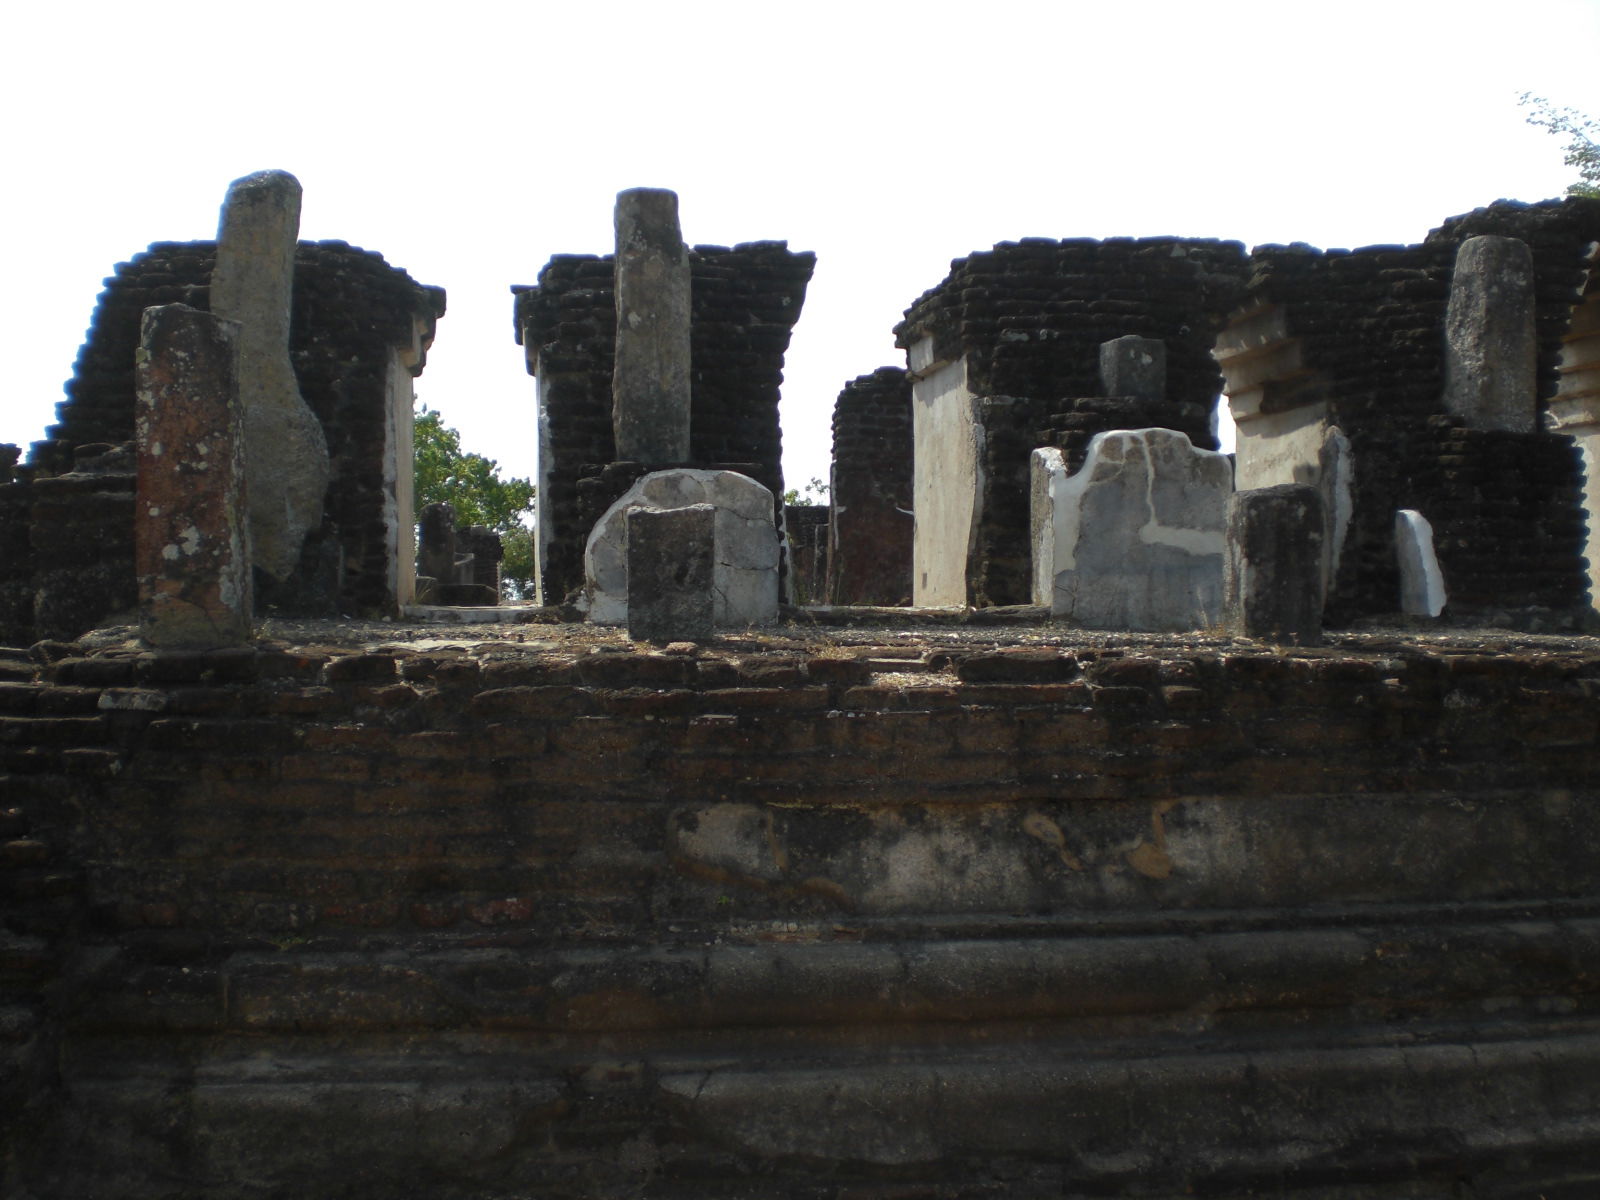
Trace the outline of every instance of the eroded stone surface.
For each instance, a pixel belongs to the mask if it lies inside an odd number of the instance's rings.
[[[1228,504],[1226,595],[1228,628],[1237,634],[1295,645],[1315,645],[1321,641],[1325,523],[1322,495],[1310,484],[1288,484],[1236,493]]]
[[[243,426],[238,383],[238,325],[181,304],[145,309],[136,371],[137,397],[135,424],[138,458],[135,512],[135,551],[140,600],[140,635],[156,647],[208,649],[244,642],[251,634],[252,586],[246,511]]]
[[[615,211],[615,295],[617,319],[613,376],[613,428],[617,459],[655,465],[686,462],[690,457],[690,368],[691,278],[687,250],[680,233],[676,193],[663,189],[637,188],[618,193]]]
[[[250,478],[250,528],[255,566],[282,580],[295,568],[306,533],[320,522],[330,468],[324,429],[301,395],[288,352],[291,300],[301,194],[299,182],[285,171],[263,171],[230,184],[221,215],[216,262],[210,285],[211,312],[239,323],[240,397],[244,408],[246,465]]]
[[[627,621],[628,579],[626,512],[636,506],[674,510],[704,503],[715,507],[715,564],[713,572],[713,620],[718,629],[771,624],[777,619],[779,553],[771,491],[737,472],[676,469],[646,474],[606,512],[591,533],[585,552],[585,588],[581,603],[590,621],[600,624],[623,624]]]
[[[1195,449],[1185,434],[1170,430],[1150,429],[1097,434],[1081,471],[1067,476],[1062,458],[1035,457],[1035,469],[1047,478],[1035,482],[1035,599],[1042,604],[1047,580],[1051,612],[1088,628],[1169,631],[1206,627],[1221,618],[1225,512],[1233,475],[1226,455]]]
[[[716,506],[696,503],[682,508],[666,510],[645,506],[630,508],[625,515],[628,571],[627,624],[633,639],[650,641],[701,640],[711,638],[714,625],[714,585]]]
[[[1474,429],[1534,432],[1536,417],[1536,381],[1535,282],[1532,254],[1526,243],[1514,238],[1484,235],[1466,239],[1458,249],[1446,317],[1445,408]]]

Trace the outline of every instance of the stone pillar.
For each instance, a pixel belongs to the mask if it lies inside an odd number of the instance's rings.
[[[1127,335],[1102,343],[1099,348],[1099,370],[1103,395],[1110,397],[1133,397],[1150,404],[1160,403],[1165,398],[1166,382],[1166,357],[1165,344],[1162,340],[1131,335]]]
[[[144,309],[137,363],[135,557],[140,603],[140,636],[153,647],[202,649],[242,643],[251,637],[252,593],[242,409],[239,397],[239,325],[179,304]]]
[[[1516,238],[1480,235],[1463,241],[1456,256],[1446,317],[1445,409],[1472,429],[1529,432],[1536,430],[1536,382],[1535,281],[1530,247]]]
[[[453,508],[449,503],[439,502],[426,506],[419,517],[418,575],[433,579],[439,586],[456,583],[456,563],[457,553],[455,516]]]
[[[302,397],[289,357],[289,326],[301,193],[299,182],[286,172],[266,170],[231,183],[222,211],[215,266],[210,287],[210,308],[216,316],[239,322],[240,397],[244,407],[246,468],[250,478],[250,524],[255,565],[281,581],[294,571],[306,533],[319,524],[331,468],[323,428]]]
[[[705,640],[713,637],[716,506],[707,503],[666,510],[640,505],[626,510],[628,588],[627,599],[627,623],[630,638],[648,641]]]
[[[635,461],[654,466],[686,463],[690,457],[690,344],[691,280],[687,249],[681,237],[675,192],[642,188],[620,192],[615,206],[615,299],[617,319],[613,379],[613,428],[617,461]]]
[[[1288,484],[1235,493],[1228,505],[1228,549],[1225,584],[1227,626],[1235,634],[1282,643],[1306,646],[1320,644],[1324,564],[1323,551],[1325,520],[1322,498],[1315,487],[1304,484]]]

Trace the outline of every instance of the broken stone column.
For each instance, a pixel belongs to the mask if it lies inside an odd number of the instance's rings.
[[[1166,349],[1163,340],[1132,335],[1126,335],[1101,343],[1099,350],[1099,370],[1103,395],[1110,397],[1132,397],[1146,403],[1159,403],[1164,399],[1166,387]]]
[[[1457,252],[1446,316],[1445,408],[1472,429],[1532,432],[1536,427],[1536,385],[1535,282],[1531,250],[1519,239],[1487,235],[1466,239]]]
[[[231,183],[221,214],[216,260],[210,287],[211,312],[240,324],[239,347],[240,395],[244,410],[246,467],[249,474],[250,524],[255,565],[281,581],[295,569],[306,534],[320,523],[331,468],[323,428],[302,397],[289,356],[290,313],[301,194],[299,182],[287,172],[265,170]]]
[[[1322,497],[1315,487],[1305,484],[1287,484],[1235,493],[1228,505],[1226,594],[1227,626],[1235,634],[1282,643],[1306,646],[1320,644],[1323,591],[1325,517]]]
[[[437,585],[455,584],[457,552],[455,516],[453,506],[444,501],[426,505],[419,517],[418,552],[418,576],[434,579]]]
[[[1060,451],[1036,450],[1033,461],[1034,599],[1050,605],[1052,613],[1087,628],[1150,631],[1193,631],[1221,619],[1226,505],[1232,485],[1232,470],[1226,454],[1196,449],[1184,433],[1163,429],[1103,432],[1092,440],[1082,469],[1069,475]]]
[[[691,278],[687,249],[681,238],[676,194],[670,190],[641,188],[619,192],[615,210],[615,301],[617,317],[613,379],[613,428],[617,460],[659,465],[686,463],[690,457],[690,358]]]
[[[242,409],[239,398],[239,325],[179,304],[144,309],[136,371],[136,444],[135,560],[140,602],[140,629],[143,640],[156,647],[204,649],[242,643],[252,635],[252,583],[247,512]]]
[[[1397,511],[1394,532],[1401,586],[1401,611],[1407,615],[1437,618],[1448,601],[1442,573],[1435,551],[1432,526],[1419,511],[1406,509]]]
[[[625,515],[628,577],[627,626],[631,639],[650,641],[705,640],[713,636],[716,507],[711,504],[696,504],[672,510],[635,505]]]

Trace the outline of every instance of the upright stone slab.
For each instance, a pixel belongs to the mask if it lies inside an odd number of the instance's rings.
[[[1126,335],[1103,343],[1099,346],[1099,371],[1104,396],[1113,397],[1132,397],[1149,404],[1160,403],[1166,396],[1166,348],[1163,340],[1132,335]]]
[[[1529,432],[1536,431],[1536,381],[1535,282],[1532,255],[1526,243],[1514,238],[1486,235],[1465,239],[1457,252],[1446,317],[1445,408],[1472,429]]]
[[[246,467],[250,478],[250,525],[255,565],[281,581],[294,571],[306,533],[320,523],[331,470],[322,425],[302,398],[289,356],[290,313],[301,194],[299,182],[287,172],[266,170],[231,183],[222,211],[215,264],[210,287],[210,307],[213,314],[239,323],[240,394],[245,414]]]
[[[691,279],[687,249],[680,234],[676,193],[667,190],[639,188],[620,192],[615,207],[615,302],[617,315],[613,377],[613,428],[617,460],[656,465],[685,463],[690,457],[690,357]]]
[[[1281,643],[1306,646],[1320,644],[1323,589],[1325,521],[1323,501],[1318,489],[1308,484],[1287,484],[1235,493],[1228,506],[1228,548],[1226,586],[1228,628],[1236,634]]]
[[[770,625],[777,620],[779,552],[771,491],[737,472],[675,469],[645,475],[607,510],[592,530],[585,551],[585,586],[580,602],[591,622],[618,626],[628,620],[629,579],[626,513],[637,506],[674,510],[700,504],[714,506],[713,622],[718,629]]]
[[[1233,474],[1226,454],[1195,449],[1186,435],[1169,429],[1102,432],[1091,442],[1082,470],[1069,476],[1060,455],[1036,457],[1035,506],[1035,554],[1046,559],[1035,563],[1035,597],[1042,603],[1047,580],[1052,613],[1087,628],[1147,631],[1182,631],[1205,627],[1221,619],[1225,514]]]
[[[716,506],[709,504],[697,504],[670,510],[635,505],[625,512],[628,574],[627,623],[630,638],[647,641],[708,640],[713,634]]]
[[[1419,511],[1397,510],[1394,533],[1401,585],[1401,611],[1407,615],[1435,618],[1441,614],[1448,599],[1442,572],[1435,551],[1432,526]]]
[[[1354,466],[1350,442],[1338,426],[1330,426],[1326,430],[1319,448],[1316,479],[1296,482],[1310,482],[1317,488],[1323,504],[1325,527],[1323,550],[1322,596],[1324,603],[1335,585],[1343,549],[1354,510],[1353,488]]]
[[[135,560],[140,602],[140,633],[145,641],[156,647],[205,649],[240,643],[251,637],[252,587],[246,502],[243,425],[238,383],[239,325],[178,304],[144,310],[136,369],[136,446]]]
[[[418,575],[435,580],[437,584],[444,585],[457,583],[456,566],[457,553],[455,515],[453,506],[446,502],[436,502],[425,507],[419,517],[418,552]]]

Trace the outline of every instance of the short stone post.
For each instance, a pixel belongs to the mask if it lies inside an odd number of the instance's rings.
[[[306,534],[319,524],[331,469],[323,427],[302,398],[289,356],[289,328],[301,193],[299,181],[284,171],[264,171],[231,183],[221,214],[216,261],[210,287],[210,307],[214,315],[239,322],[240,393],[245,415],[246,463],[250,478],[250,520],[255,564],[277,579],[286,579],[296,567]]]
[[[1289,484],[1234,493],[1228,505],[1228,550],[1225,579],[1226,626],[1235,634],[1281,643],[1306,646],[1320,644],[1324,563],[1323,556],[1325,522],[1323,501],[1316,488],[1306,484]]]
[[[627,621],[630,638],[646,641],[707,640],[712,636],[714,625],[714,583],[716,508],[710,504],[696,504],[676,509],[659,509],[643,506],[630,508],[626,515],[628,580]]]
[[[135,549],[142,639],[155,647],[205,649],[243,643],[250,638],[253,612],[242,409],[239,398],[239,325],[178,303],[144,310],[136,369],[135,435],[137,446]]]
[[[440,586],[456,583],[456,562],[457,556],[455,516],[453,506],[444,501],[426,505],[419,517],[418,572],[420,576],[431,578]]]
[[[613,382],[613,428],[617,461],[636,461],[654,466],[686,463],[690,457],[690,335],[691,287],[688,254],[680,233],[676,193],[667,190],[641,188],[620,192],[615,205],[615,302],[617,315]]]
[[[1456,257],[1446,316],[1445,408],[1472,429],[1532,432],[1536,429],[1536,380],[1535,283],[1531,249],[1517,238],[1479,235],[1462,242]]]
[[[1099,370],[1103,395],[1110,397],[1134,397],[1145,403],[1159,403],[1164,399],[1166,387],[1166,347],[1162,340],[1132,335],[1126,335],[1101,343],[1099,350]]]

